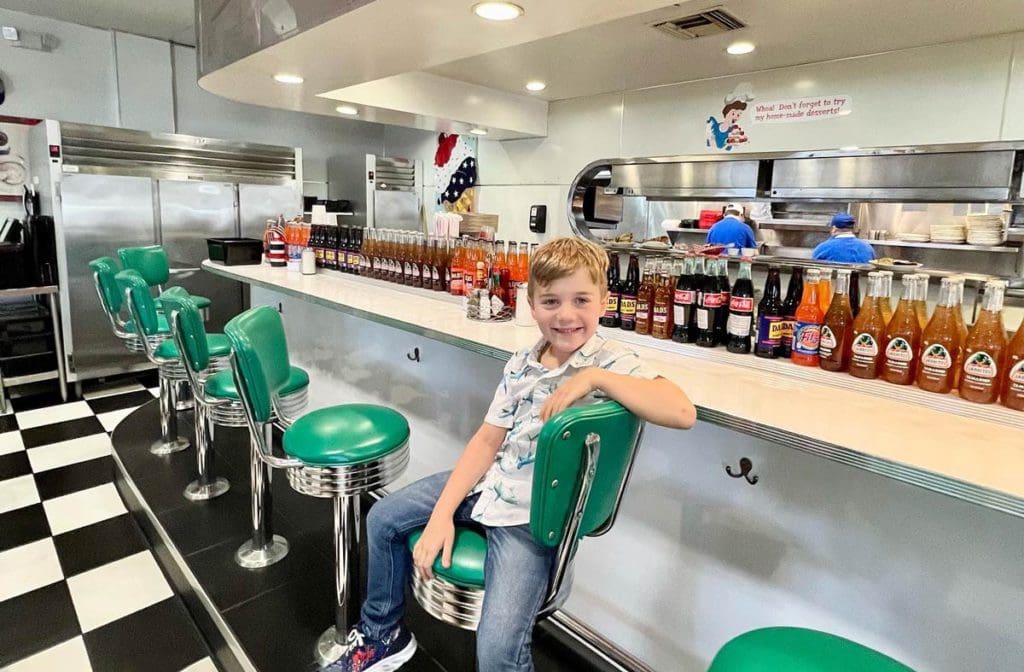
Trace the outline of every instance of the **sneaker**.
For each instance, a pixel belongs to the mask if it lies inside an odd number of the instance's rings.
[[[410,631],[400,624],[391,634],[383,639],[377,640],[364,636],[358,627],[353,628],[348,635],[345,652],[340,659],[325,668],[325,672],[393,672],[397,670],[413,656],[417,647],[416,640]]]

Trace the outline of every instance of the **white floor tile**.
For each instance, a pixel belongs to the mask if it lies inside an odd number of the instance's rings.
[[[19,428],[23,430],[89,416],[93,414],[91,409],[85,401],[78,401],[16,413],[16,416]]]
[[[118,424],[126,417],[136,410],[136,408],[121,409],[100,414],[96,416],[103,427],[107,432],[112,432]]]
[[[45,501],[43,505],[52,533],[56,535],[120,515],[127,511],[113,483],[105,484]]]
[[[11,431],[9,432],[0,433],[0,455],[3,455],[24,450],[24,444],[20,431]]]
[[[146,388],[140,384],[135,382],[131,382],[122,385],[107,387],[101,389],[86,393],[82,395],[85,400],[92,400],[104,397],[144,390]]]
[[[147,550],[69,578],[67,583],[82,630],[87,632],[173,596],[173,592],[161,572],[151,552]]]
[[[49,538],[17,547],[0,553],[0,602],[64,579],[53,540]]]
[[[0,514],[41,502],[33,476],[29,474],[11,479],[0,481]]]
[[[109,436],[105,434],[97,434],[33,448],[26,452],[34,474],[55,468],[88,460],[111,454],[112,446]]]
[[[80,636],[72,639],[45,650],[30,657],[19,661],[3,669],[6,672],[52,672],[56,670],[63,672],[93,672],[84,642]]]
[[[217,668],[210,658],[206,657],[181,670],[181,672],[218,672]]]

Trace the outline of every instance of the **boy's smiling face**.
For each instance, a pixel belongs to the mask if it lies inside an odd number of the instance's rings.
[[[591,338],[605,309],[606,292],[592,280],[586,269],[579,268],[572,274],[536,288],[530,301],[531,312],[543,336],[550,346],[550,352],[561,363]]]

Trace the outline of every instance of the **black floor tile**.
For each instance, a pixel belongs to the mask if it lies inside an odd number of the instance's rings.
[[[217,499],[193,503],[185,502],[185,506],[167,512],[161,515],[161,523],[183,555],[188,555],[215,545],[231,541],[240,544],[247,537],[249,526],[249,499],[247,488],[233,488]]]
[[[210,654],[181,602],[176,598],[170,598],[87,633],[83,637],[92,667],[95,672],[122,672],[126,670],[145,670],[149,672],[176,672]]]
[[[5,666],[58,644],[80,634],[80,628],[68,588],[63,580],[0,603],[0,666]]]
[[[17,430],[18,428],[16,417],[13,412],[9,414],[0,416],[0,433]]]
[[[98,420],[93,416],[86,417],[29,429],[21,430],[24,444],[26,448],[32,448],[100,433],[106,432]]]
[[[54,542],[65,577],[70,577],[119,559],[135,554],[148,548],[141,533],[136,527],[129,514],[125,514],[55,536]]]
[[[134,408],[155,400],[148,390],[135,391],[88,400],[87,403],[94,413],[99,414],[129,408]]]
[[[18,451],[4,455],[0,455],[0,481],[26,475],[32,473],[32,469],[25,451]]]
[[[2,514],[0,514],[0,552],[48,537],[51,532],[42,504],[34,504]]]
[[[57,389],[40,394],[35,394],[23,397],[18,397],[11,399],[11,406],[15,412],[22,412],[65,403]]]
[[[45,471],[34,475],[40,498],[44,501],[107,483],[113,481],[114,467],[113,459],[109,455]]]

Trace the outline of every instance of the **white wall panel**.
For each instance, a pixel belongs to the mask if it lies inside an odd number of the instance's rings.
[[[1013,59],[1008,76],[1005,104],[1003,112],[1003,124],[1001,140],[1024,140],[1024,33],[1018,33],[1015,37],[1013,48]]]
[[[478,210],[483,213],[496,214],[500,217],[497,238],[507,241],[510,240],[532,242],[541,242],[553,237],[573,235],[565,213],[568,188],[562,185],[490,186],[486,185],[478,188]],[[547,205],[547,232],[543,234],[536,234],[529,231],[529,209],[531,205]]]
[[[175,133],[174,114],[174,85],[171,58],[171,45],[165,41],[114,31],[113,36],[115,44],[117,88],[120,113],[120,125],[126,128],[168,133]]]

